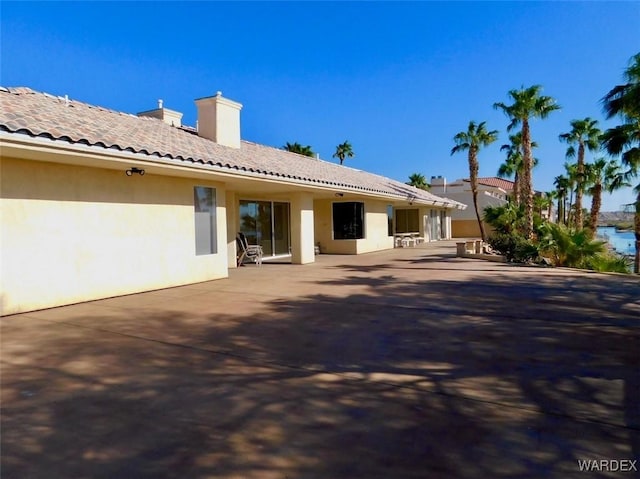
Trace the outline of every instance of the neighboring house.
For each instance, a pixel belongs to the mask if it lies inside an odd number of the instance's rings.
[[[431,192],[437,195],[443,195],[454,200],[469,205],[466,210],[453,210],[452,215],[452,238],[480,237],[480,232],[474,207],[470,183],[470,179],[459,179],[447,185],[446,179],[441,176],[433,176],[431,180]],[[478,208],[482,218],[484,210],[487,206],[501,206],[506,204],[512,196],[515,182],[497,177],[479,177],[478,182]],[[553,203],[550,208],[546,208],[541,211],[537,211],[543,219],[554,219]],[[491,231],[491,227],[484,222],[486,232]],[[540,197],[543,193],[535,190],[534,195]]]
[[[479,184],[486,187],[496,188],[505,192],[508,198],[512,198],[515,183],[512,181],[497,177],[483,177],[478,179]],[[554,222],[555,220],[555,209],[553,203],[539,210],[537,204],[538,199],[547,195],[543,192],[534,190],[534,208],[536,213],[540,215],[542,219]],[[469,182],[466,178],[464,181]]]
[[[480,237],[480,231],[473,203],[473,198],[469,179],[460,179],[448,184],[445,177],[439,176],[431,178],[431,192],[437,195],[443,195],[454,200],[468,205],[467,209],[453,211],[451,221],[452,237],[459,238]],[[501,206],[506,204],[513,189],[513,182],[499,178],[478,178],[478,209],[482,218],[484,210],[487,206]],[[486,232],[491,231],[491,227],[484,222]]]
[[[159,102],[158,108],[135,116],[23,88],[0,88],[0,152],[1,263],[0,314],[8,314],[227,277],[229,268],[236,268],[236,232],[243,231],[251,243],[261,243],[266,258],[286,258],[297,264],[313,263],[317,245],[322,253],[357,254],[393,248],[395,232],[414,232],[428,241],[451,237],[451,211],[466,206],[381,176],[246,141],[240,139],[240,105],[220,95],[197,99],[198,129],[181,126],[182,114],[168,109]]]

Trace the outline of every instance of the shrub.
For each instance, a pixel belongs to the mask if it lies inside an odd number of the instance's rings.
[[[539,256],[538,247],[535,242],[528,240],[521,235],[516,233],[509,234],[505,233],[495,233],[487,239],[493,250],[504,256],[510,262],[520,262],[525,263],[535,261]]]
[[[631,260],[620,255],[606,252],[604,253],[595,255],[587,260],[585,265],[588,269],[600,272],[631,273]]]
[[[496,233],[501,234],[509,234],[516,233],[524,230],[525,223],[524,206],[518,206],[512,203],[507,204],[502,206],[489,206],[484,209],[484,221],[493,227]]]
[[[585,229],[575,230],[568,228],[564,225],[551,223],[546,223],[539,228],[540,240],[539,248],[541,256],[549,259],[554,266],[561,266],[581,268],[587,267],[588,261],[592,260],[596,255],[602,254],[605,250],[605,242],[591,239],[589,232]]]

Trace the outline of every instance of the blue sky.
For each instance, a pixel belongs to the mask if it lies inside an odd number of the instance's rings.
[[[640,2],[152,2],[1,2],[1,85],[22,86],[134,114],[154,107],[163,98],[165,107],[183,112],[185,124],[195,125],[195,99],[222,91],[225,96],[242,103],[242,138],[278,147],[290,141],[309,145],[329,162],[337,144],[350,140],[356,156],[345,164],[403,181],[411,174],[442,175],[451,181],[469,175],[466,154],[450,155],[453,135],[466,128],[470,120],[487,121],[489,128],[500,130],[500,140],[480,153],[480,175],[493,177],[504,158],[498,147],[507,141],[507,118],[491,106],[498,101],[509,102],[507,90],[538,84],[564,108],[546,120],[532,122],[532,138],[541,146],[535,151],[541,165],[533,172],[535,189],[552,190],[554,177],[562,173],[566,146],[558,141],[558,135],[570,130],[570,120],[589,116],[599,120],[602,128],[616,124],[603,118],[599,99],[619,81],[630,57],[640,51]],[[614,210],[634,199],[630,189],[604,199],[605,210]]]

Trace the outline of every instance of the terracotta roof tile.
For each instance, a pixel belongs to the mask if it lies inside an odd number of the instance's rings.
[[[507,192],[512,191],[513,189],[514,182],[512,181],[497,177],[481,177],[483,178],[478,178],[478,182],[483,185],[501,188]]]
[[[411,199],[417,202],[447,201],[453,206],[459,203],[441,198],[427,192],[385,177],[243,140],[239,149],[230,148],[198,136],[194,129],[189,127],[173,127],[156,118],[140,117],[44,93],[37,92],[25,87],[11,88],[0,87],[0,130],[10,133],[44,137],[104,148],[111,148],[194,164],[233,170],[240,174],[247,172],[312,184],[320,184],[347,190],[385,194],[401,199]]]

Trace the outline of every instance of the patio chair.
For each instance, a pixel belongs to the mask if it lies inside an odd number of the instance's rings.
[[[259,267],[262,263],[263,251],[261,245],[249,245],[246,237],[243,233],[239,232],[236,237],[237,251],[237,267],[242,266],[246,258],[252,261]]]

